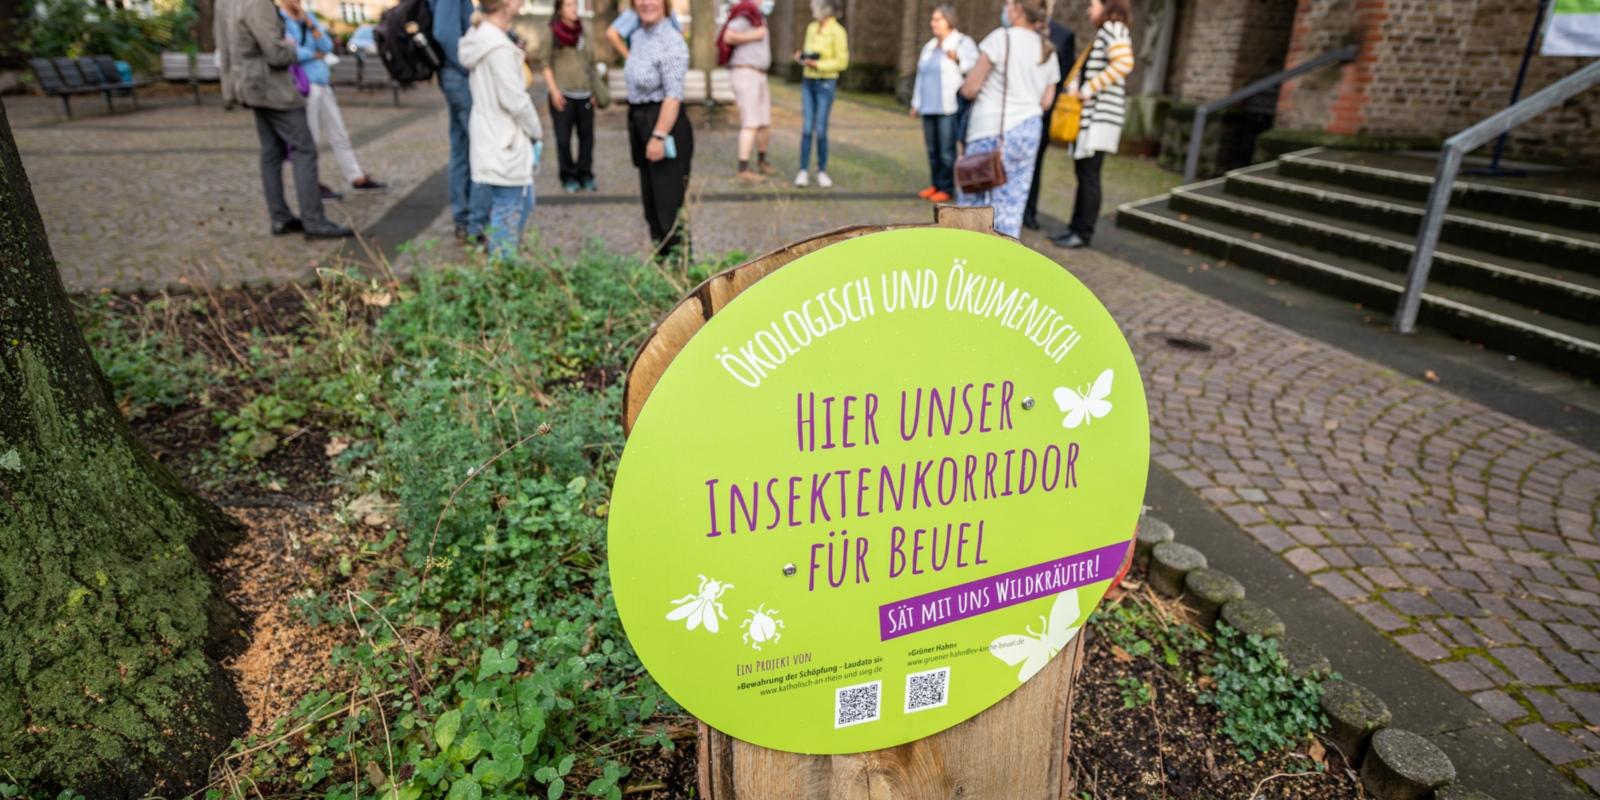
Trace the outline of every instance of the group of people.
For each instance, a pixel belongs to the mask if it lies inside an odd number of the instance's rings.
[[[1125,81],[1133,66],[1128,0],[1088,0],[1089,17],[1096,30],[1094,41],[1070,69],[1075,50],[1073,31],[1051,19],[1042,0],[1006,0],[1001,10],[1000,26],[978,43],[960,31],[954,6],[941,4],[930,15],[932,35],[919,56],[909,113],[922,118],[931,182],[919,195],[934,202],[948,202],[953,196],[960,205],[986,205],[994,207],[996,231],[1018,237],[1022,228],[1039,229],[1036,214],[1042,166],[1049,142],[1047,124],[1063,92],[1081,101],[1081,128],[1070,144],[1078,186],[1069,229],[1051,239],[1056,244],[1069,249],[1089,246],[1101,206],[1100,174],[1105,154],[1117,150],[1125,111]],[[964,157],[999,152],[1004,182],[979,190],[959,186],[956,174],[958,147]]]
[[[1050,20],[1044,0],[1002,0],[999,27],[980,42],[961,32],[953,5],[939,5],[931,15],[932,36],[919,56],[909,113],[922,118],[931,184],[919,194],[930,201],[994,206],[996,231],[1017,237],[1022,227],[1034,227],[1048,119],[1062,91],[1082,101],[1082,129],[1071,147],[1078,184],[1071,226],[1053,241],[1064,247],[1085,247],[1092,238],[1100,204],[1099,174],[1106,153],[1116,151],[1124,112],[1123,82],[1133,66],[1127,0],[1087,0],[1096,38],[1069,71],[1075,49],[1072,31]],[[536,69],[545,81],[562,188],[569,193],[598,190],[594,172],[594,111],[610,102],[604,72],[575,0],[557,0],[548,31],[531,52],[512,28],[525,0],[429,0],[433,40],[443,55],[437,78],[449,112],[449,199],[457,239],[484,243],[496,257],[514,253],[533,209],[544,130],[529,89]],[[262,182],[274,234],[301,232],[308,237],[349,236],[351,231],[328,220],[321,202],[338,194],[317,181],[317,145],[326,138],[347,181],[356,192],[384,188],[359,167],[327,76],[332,42],[325,27],[294,0],[231,0],[219,4],[217,26],[225,95],[253,109],[261,145]],[[663,0],[636,0],[604,33],[612,48],[624,57],[629,149],[638,174],[644,215],[658,254],[686,245],[682,211],[694,155],[694,131],[682,107],[690,57],[681,25]],[[758,0],[737,0],[718,36],[719,61],[728,67],[740,121],[735,180],[758,184],[777,171],[768,159],[772,115],[767,76],[772,64],[770,29]],[[848,37],[831,0],[811,0],[812,19],[793,58],[802,66],[800,155],[794,185],[828,187],[828,126],[839,77],[850,64]],[[980,189],[957,181],[958,159],[997,153],[1004,180]],[[292,163],[301,215],[295,217],[284,200],[283,161]]]

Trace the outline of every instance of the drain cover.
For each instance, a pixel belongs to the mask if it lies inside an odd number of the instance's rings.
[[[1224,343],[1214,342],[1188,334],[1160,331],[1154,331],[1146,334],[1144,338],[1148,342],[1169,349],[1185,353],[1209,355],[1215,357],[1222,357],[1232,355],[1235,349]]]

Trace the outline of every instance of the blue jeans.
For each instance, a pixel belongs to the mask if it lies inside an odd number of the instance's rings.
[[[497,258],[511,258],[516,256],[522,235],[535,204],[534,186],[530,184],[525,186],[501,186],[477,184],[478,189],[488,198],[490,207],[487,233],[490,256]]]
[[[465,227],[469,235],[479,235],[488,221],[490,199],[488,191],[479,191],[471,179],[469,155],[469,124],[472,102],[467,74],[445,66],[439,73],[439,85],[448,105],[450,150],[448,169],[450,203],[455,225]]]
[[[956,130],[958,122],[958,113],[922,115],[925,143],[930,167],[931,183],[937,190],[954,196],[953,170],[956,157]]]
[[[977,194],[957,193],[958,204],[962,206],[992,206],[995,212],[994,231],[1015,238],[1020,237],[1021,224],[1043,130],[1042,117],[1033,117],[1015,125],[1004,133],[1003,150],[999,135],[968,141],[966,153],[970,155],[1000,150],[1007,180],[1005,184]]]
[[[815,136],[818,167],[818,171],[826,171],[828,158],[828,132],[829,117],[835,96],[836,79],[824,79],[804,78],[802,82],[802,107],[803,117],[801,141],[800,169],[809,169],[811,144]]]

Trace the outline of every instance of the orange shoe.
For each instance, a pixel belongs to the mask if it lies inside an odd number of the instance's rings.
[[[942,191],[936,191],[927,197],[928,200],[933,203],[944,203],[948,202],[952,199],[951,195]]]
[[[918,192],[919,198],[927,199],[939,191],[933,186],[929,186]]]

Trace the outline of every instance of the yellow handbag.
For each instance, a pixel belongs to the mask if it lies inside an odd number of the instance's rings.
[[[1065,94],[1057,97],[1049,122],[1049,137],[1052,142],[1065,145],[1074,142],[1078,136],[1081,124],[1082,100],[1075,94]],[[1085,48],[1062,85],[1069,86],[1081,71],[1093,44]]]

